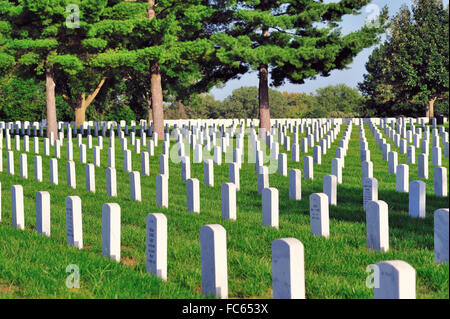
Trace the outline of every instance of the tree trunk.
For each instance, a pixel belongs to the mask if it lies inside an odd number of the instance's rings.
[[[434,118],[434,104],[437,98],[435,96],[434,98],[430,98],[427,105],[426,116],[427,117],[430,119]]]
[[[178,109],[178,114],[181,120],[182,119],[187,119],[188,117],[186,111],[186,107],[181,100],[179,100],[177,101]]]
[[[145,99],[147,103],[147,108],[148,120],[148,124],[149,124],[153,121],[152,106],[152,101],[150,96],[146,96]]]
[[[75,108],[75,122],[77,127],[82,126],[85,121],[86,109],[83,105],[79,105],[79,106]]]
[[[151,85],[151,95],[153,118],[153,132],[157,132],[159,141],[164,139],[164,122],[163,101],[163,97],[162,90],[160,69],[159,65],[156,60],[152,65],[150,69]],[[155,16],[155,10],[156,0],[148,0],[148,18],[152,20]]]
[[[153,132],[157,132],[159,141],[164,139],[164,124],[163,101],[162,88],[161,81],[161,77],[159,65],[156,62],[151,68],[151,94],[153,117]]]
[[[259,70],[259,107],[260,125],[259,125],[261,133],[260,136],[265,133],[261,130],[270,131],[270,115],[269,100],[268,77],[268,73],[267,66],[262,65]]]
[[[100,82],[94,91],[88,95],[87,100],[84,93],[81,94],[80,104],[76,106],[75,111],[75,121],[77,126],[80,126],[84,124],[86,115],[86,111],[88,107],[92,102],[98,94],[101,88],[104,84],[106,80],[105,76]]]
[[[53,132],[55,141],[58,138],[57,121],[56,109],[55,86],[53,70],[50,66],[46,71],[46,102],[47,124],[47,137],[50,137],[50,133]]]
[[[261,63],[259,70],[259,112],[260,122],[259,126],[260,130],[259,133],[260,138],[265,136],[265,132],[270,131],[270,116],[269,99],[268,76],[268,66]],[[268,38],[268,28],[263,28],[263,36]]]

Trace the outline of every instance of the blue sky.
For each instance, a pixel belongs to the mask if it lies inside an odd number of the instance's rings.
[[[332,71],[330,76],[326,77],[317,77],[313,80],[306,80],[304,84],[300,85],[288,83],[275,89],[280,91],[313,93],[318,89],[330,85],[334,85],[343,83],[351,87],[357,87],[357,83],[363,81],[363,74],[366,72],[365,65],[371,53],[375,47],[365,49],[358,55],[354,58],[353,63],[349,65],[347,70],[338,70]],[[396,0],[392,1],[384,0],[374,0],[367,6],[362,9],[360,15],[354,16],[350,15],[344,16],[341,26],[344,34],[357,30],[362,27],[367,19],[375,14],[377,10],[381,10],[387,4],[390,16],[394,16],[398,11],[403,3],[411,6],[412,0]],[[244,86],[258,86],[257,72],[253,71],[244,75],[238,80],[229,80],[223,88],[213,88],[211,92],[217,100],[222,100],[226,97],[231,94],[234,89]],[[444,5],[448,6],[450,0],[444,0]],[[338,2],[329,0],[328,2]]]

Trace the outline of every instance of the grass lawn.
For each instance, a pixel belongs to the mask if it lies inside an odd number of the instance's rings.
[[[156,176],[159,172],[159,157],[162,148],[161,141],[150,159],[150,177],[141,176],[142,202],[130,202],[129,176],[123,170],[123,154],[116,136],[117,198],[106,196],[106,175],[108,138],[104,138],[100,169],[96,168],[96,194],[85,191],[85,168],[79,162],[79,151],[74,137],[74,159],[76,163],[77,189],[68,188],[66,181],[66,143],[61,148],[61,158],[59,162],[59,185],[50,185],[49,168],[49,157],[43,156],[43,139],[40,146],[44,171],[42,183],[34,181],[34,157],[31,137],[28,158],[28,180],[20,178],[19,152],[14,151],[15,176],[8,175],[6,168],[6,148],[3,149],[3,170],[0,174],[1,191],[0,254],[0,298],[204,298],[201,293],[200,229],[204,224],[222,224],[227,232],[229,298],[272,298],[271,255],[271,242],[278,238],[295,237],[304,244],[305,256],[306,298],[373,298],[373,289],[366,288],[367,266],[385,260],[403,260],[412,265],[417,271],[417,298],[449,298],[449,265],[435,265],[433,241],[433,212],[440,208],[448,208],[448,197],[442,198],[433,195],[433,167],[430,160],[426,205],[427,215],[425,219],[413,219],[408,216],[408,194],[395,192],[395,175],[388,174],[388,168],[367,125],[365,129],[374,168],[374,175],[379,181],[379,198],[389,204],[389,222],[390,250],[384,254],[366,249],[365,213],[362,206],[362,188],[358,131],[358,126],[354,124],[343,171],[343,184],[338,185],[338,205],[330,207],[330,239],[310,235],[309,194],[322,191],[323,176],[331,173],[331,161],[346,126],[342,125],[340,133],[326,155],[322,155],[322,165],[314,165],[314,180],[302,179],[302,201],[289,200],[289,178],[276,173],[269,176],[270,186],[279,189],[279,230],[262,226],[262,203],[257,191],[257,179],[253,163],[243,162],[240,174],[241,190],[237,192],[237,221],[225,221],[221,220],[221,184],[228,181],[228,163],[214,167],[214,187],[206,187],[203,182],[203,164],[192,164],[193,154],[191,150],[191,176],[200,180],[200,214],[186,213],[186,185],[181,180],[181,165],[170,161],[169,196],[169,209],[156,207]],[[168,279],[166,283],[146,272],[145,243],[146,214],[163,212],[168,218]],[[102,256],[101,247],[101,210],[103,203],[118,203],[121,207],[121,262],[117,263]],[[79,250],[66,243],[65,197],[79,195],[82,201],[84,249]],[[51,198],[51,238],[36,233],[35,206],[35,193],[44,190],[49,191]],[[11,218],[11,185],[23,184],[25,207],[25,231],[13,228]],[[77,289],[66,289],[66,266],[76,264],[80,270],[81,288]],[[132,150],[133,170],[140,171],[140,156]],[[302,154],[300,163],[292,162],[288,151],[288,169],[299,168],[303,171]],[[410,181],[417,179],[417,165],[410,165]],[[406,154],[399,154],[399,164],[406,163]],[[93,163],[92,150],[87,149],[88,162]],[[443,166],[449,168],[449,160],[442,155]],[[308,155],[313,155],[310,147]]]

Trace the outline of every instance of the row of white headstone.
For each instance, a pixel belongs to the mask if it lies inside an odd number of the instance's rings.
[[[319,229],[318,234],[328,237],[326,227],[323,226],[326,225],[327,217],[325,206],[328,208],[329,201],[331,201],[330,196],[323,194],[312,194],[310,198],[310,206],[313,206],[310,210],[311,210],[311,229],[313,233],[313,221],[315,219],[317,220],[316,224],[319,225]],[[188,204],[188,212],[190,206],[193,212],[197,206],[194,202],[197,202],[199,206],[199,194],[195,195],[195,190],[198,189],[198,179],[196,184],[194,179],[187,178],[186,172],[187,172],[185,167],[184,177],[187,183],[188,203],[191,202],[191,204]],[[224,184],[222,187],[222,194],[225,194],[225,196],[222,196],[222,216],[233,216],[233,212],[230,212],[230,208],[228,208],[228,212],[226,207],[233,207],[232,202],[233,194],[232,194],[235,189],[235,185],[234,187],[229,185]],[[278,196],[276,196],[276,200],[272,199],[274,197],[273,193],[277,194],[277,190],[275,189],[276,192],[266,192],[271,188],[264,188],[263,190],[270,195],[266,195],[267,201],[269,202],[264,210],[264,194],[263,197],[263,225],[265,220],[269,220],[268,224],[272,223],[272,221],[276,219],[272,215],[274,214],[266,214],[267,217],[265,218],[264,211],[272,211],[271,207],[275,207],[275,203],[278,204],[277,202]],[[157,181],[159,177],[162,181],[165,177],[169,178],[164,175],[166,174],[160,174],[157,178]],[[369,228],[368,226],[368,247],[369,245]],[[186,165],[186,159],[183,161],[182,159],[182,164]],[[212,163],[207,165],[205,161],[205,166],[212,166],[213,167]],[[236,165],[238,163],[229,163],[231,168],[231,164]],[[234,218],[235,216],[235,205],[234,207]],[[165,167],[160,170],[165,171]],[[189,201],[189,197],[193,198]],[[448,250],[448,243],[447,245],[447,252]],[[324,190],[325,188],[325,182],[324,184]],[[378,204],[377,209],[380,210],[378,206]],[[379,239],[378,242],[382,242]],[[234,193],[234,199],[235,197],[235,192]],[[338,151],[336,149],[336,154]],[[228,196],[226,195],[228,191]],[[224,198],[226,199],[224,202]],[[313,203],[317,203],[315,204],[313,205]],[[380,238],[383,236],[379,236]],[[348,145],[348,139],[347,142]],[[183,172],[182,175],[183,178]],[[448,231],[447,234],[448,237]],[[376,245],[373,246],[376,247]],[[317,150],[316,153],[317,155]],[[167,168],[168,170],[168,165]],[[231,183],[226,183],[229,184]],[[231,190],[231,195],[230,193]],[[301,192],[300,195],[301,197]],[[448,210],[447,213],[448,215]],[[380,246],[382,245],[377,245]],[[274,295],[275,297],[275,292]]]
[[[363,123],[360,123],[360,132],[359,130],[361,158],[363,174],[363,205],[366,212],[367,247],[376,250],[387,251],[389,248],[389,236],[388,207],[387,203],[378,199],[378,183],[377,179],[373,177],[373,163],[370,162],[370,153],[364,131]],[[409,192],[409,216],[415,217],[425,218],[426,210],[426,184],[422,181],[413,181],[407,184],[408,172],[407,165],[398,165],[397,170],[396,189],[400,192]],[[443,222],[445,228],[445,214],[448,214],[448,209],[440,209],[435,212],[435,260],[437,263],[448,262],[448,242],[441,240],[446,237],[445,231],[440,223]],[[440,185],[441,188],[446,187],[446,172],[444,169],[445,185]],[[448,196],[445,191],[445,194],[439,196]],[[435,181],[435,189],[437,188]]]
[[[373,123],[370,123],[369,125],[378,145],[383,153],[383,160],[388,161],[388,172],[395,175],[399,170],[398,181],[398,185],[397,189],[400,191],[406,191],[408,183],[407,180],[409,173],[409,167],[405,164],[398,164],[398,153],[390,150],[390,144],[386,142],[382,135]],[[439,154],[439,161],[433,161],[433,165],[438,166],[434,168],[433,174],[434,172],[435,194],[438,196],[447,196],[447,180],[447,173],[445,167],[438,167],[442,164],[440,158],[440,149],[433,153]],[[422,149],[422,153],[418,155],[418,177],[421,178],[428,179],[428,145]],[[408,146],[407,164],[415,164],[415,146]]]
[[[280,299],[305,299],[305,284],[304,246],[297,238],[283,238],[272,241],[272,276],[273,298]],[[227,239],[225,228],[220,224],[203,225],[200,230],[202,294],[210,296],[221,298],[228,298]],[[387,299],[413,299],[416,295],[416,276],[414,268],[402,260],[380,262],[376,264],[374,298]],[[146,268],[148,272],[162,279],[167,281],[167,217],[162,213],[147,214],[146,223]],[[121,245],[121,207],[115,203],[107,203],[102,206],[102,255],[120,263]],[[81,200],[78,196],[68,196],[66,200],[66,231],[68,244],[79,249],[83,249],[82,211]],[[50,237],[50,194],[46,192],[37,192],[36,197],[36,226],[37,232]],[[448,260],[448,209],[435,211],[435,249],[437,259],[446,259],[441,253],[447,244],[447,262]],[[14,227],[25,230],[23,200],[23,189],[21,185],[12,185],[11,190],[12,212],[12,222]],[[377,205],[376,201],[369,204]]]

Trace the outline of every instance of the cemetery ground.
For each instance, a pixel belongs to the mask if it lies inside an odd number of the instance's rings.
[[[408,215],[408,193],[396,192],[396,175],[388,173],[388,163],[384,161],[368,125],[364,126],[373,165],[373,176],[378,179],[379,191],[378,197],[389,205],[389,252],[367,250],[365,214],[362,204],[363,196],[358,128],[354,123],[343,170],[343,183],[337,186],[337,206],[330,206],[330,237],[312,236],[310,228],[309,194],[322,192],[323,176],[331,173],[331,163],[344,130],[344,124],[331,147],[322,158],[322,165],[314,164],[314,180],[305,179],[303,175],[303,155],[312,155],[313,148],[300,155],[300,162],[291,162],[290,151],[279,150],[288,154],[288,170],[295,168],[302,170],[302,200],[289,200],[289,178],[276,172],[269,175],[269,185],[279,190],[279,229],[262,226],[261,197],[257,191],[257,179],[253,164],[244,159],[240,173],[240,189],[236,194],[237,219],[233,221],[221,219],[221,184],[228,182],[228,164],[223,160],[222,165],[214,165],[214,188],[203,184],[203,163],[192,163],[193,153],[191,149],[191,175],[200,181],[200,214],[188,213],[186,209],[186,184],[181,179],[181,165],[170,160],[169,203],[168,209],[156,206],[156,176],[159,172],[159,156],[162,150],[161,141],[150,159],[150,177],[141,175],[142,202],[130,201],[129,174],[123,171],[123,158],[120,143],[116,137],[117,197],[107,197],[106,192],[106,178],[108,138],[104,138],[101,154],[101,167],[95,167],[96,193],[88,192],[85,187],[85,166],[79,162],[79,149],[74,142],[73,157],[76,163],[76,190],[67,186],[65,142],[61,149],[61,157],[58,161],[59,185],[50,185],[49,157],[42,154],[43,182],[34,181],[33,152],[28,153],[28,179],[20,178],[19,154],[23,152],[23,138],[20,152],[14,151],[15,176],[8,175],[6,169],[6,148],[3,149],[3,171],[0,175],[2,218],[0,224],[0,298],[203,298],[201,286],[200,229],[205,224],[222,224],[227,231],[228,289],[230,298],[272,298],[271,244],[275,239],[293,237],[304,244],[306,298],[373,298],[373,289],[366,286],[369,265],[388,260],[404,260],[416,270],[417,298],[449,298],[449,264],[435,264],[433,245],[433,211],[448,207],[448,197],[436,197],[433,190],[433,167],[429,156],[429,180],[417,178],[417,164],[409,164],[410,180],[422,180],[426,182],[426,219],[412,218]],[[146,215],[158,212],[165,214],[168,221],[167,282],[146,272]],[[102,207],[103,203],[118,203],[121,208],[121,263],[102,256]],[[66,196],[80,196],[82,203],[84,248],[80,250],[66,244],[66,227],[65,201]],[[51,237],[46,237],[36,233],[35,197],[37,191],[49,191],[51,198]],[[25,213],[25,231],[12,227],[11,214],[11,185],[23,185]],[[66,266],[76,264],[80,270],[80,288],[66,288]],[[141,172],[140,156],[132,151],[132,170]],[[93,149],[87,149],[87,163],[93,163]],[[441,164],[449,170],[449,160],[443,156]],[[399,154],[398,163],[406,163],[406,154]],[[392,149],[398,151],[387,137]],[[44,147],[41,138],[40,151]],[[247,136],[245,151],[247,156]],[[176,144],[171,140],[171,148]]]

